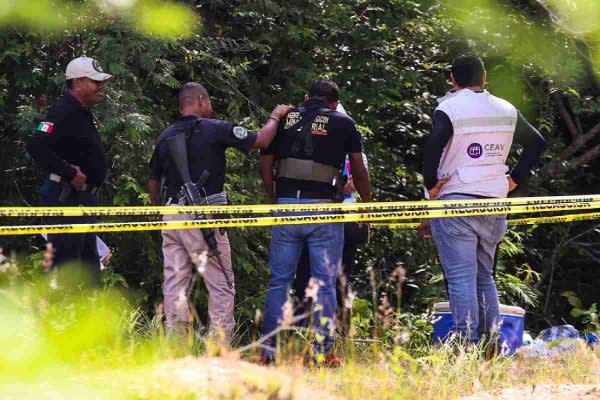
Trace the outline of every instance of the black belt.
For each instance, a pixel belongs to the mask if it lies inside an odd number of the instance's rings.
[[[326,199],[331,200],[332,196],[329,192],[329,194],[324,193],[305,190],[284,190],[276,192],[276,198],[290,198],[313,199]]]
[[[68,202],[73,196],[77,196],[77,194],[85,193],[91,195],[96,195],[99,190],[100,186],[86,185],[85,188],[79,191],[75,191],[74,187],[70,183],[62,182],[56,182],[62,188],[61,192],[59,196],[59,202],[64,203]]]
[[[74,190],[73,186],[69,182],[65,180],[60,176],[56,174],[50,174],[48,179],[53,182],[57,183],[68,189],[69,187]],[[93,185],[84,183],[81,190],[78,192],[83,192],[94,195],[99,191],[100,185]]]

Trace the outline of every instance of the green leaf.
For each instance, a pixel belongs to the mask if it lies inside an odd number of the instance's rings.
[[[119,75],[125,71],[125,69],[122,64],[118,63],[111,63],[108,68],[109,73],[113,75]]]
[[[582,304],[581,300],[577,297],[576,293],[572,291],[566,291],[561,294],[561,296],[566,297],[570,305],[577,308],[582,308]]]
[[[578,318],[582,316],[583,315],[587,314],[587,311],[579,309],[580,308],[573,308],[570,313],[573,317]]]

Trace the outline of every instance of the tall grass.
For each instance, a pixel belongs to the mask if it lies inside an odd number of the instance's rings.
[[[432,348],[429,355],[414,358],[399,348],[390,353],[380,352],[369,357],[351,358],[346,366],[339,370],[318,369],[307,373],[316,384],[326,385],[330,390],[348,399],[427,399],[442,400],[459,398],[470,394],[493,389],[524,386],[532,390],[537,386],[544,384],[600,384],[600,352],[582,346],[577,352],[547,359],[496,358],[486,361],[481,350],[477,348],[455,352],[447,348],[437,349]]]
[[[310,330],[290,326],[286,336],[280,341],[277,366],[266,369],[243,362],[257,356],[257,347],[246,346],[247,351],[241,352],[220,347],[196,331],[186,338],[177,339],[166,337],[162,328],[160,309],[155,317],[151,317],[130,306],[125,292],[105,289],[95,290],[86,288],[76,270],[63,269],[60,274],[45,276],[36,282],[0,289],[0,398],[170,399],[241,398],[287,399],[320,397],[358,399],[452,399],[489,389],[516,386],[534,387],[546,383],[600,383],[600,351],[582,347],[575,352],[552,358],[532,359],[487,357],[484,347],[433,346],[426,339],[422,325],[427,316],[411,316],[385,307],[385,302],[372,309],[359,301],[348,338],[337,343],[337,352],[346,358],[346,366],[336,370],[321,368],[312,363]],[[368,336],[376,324],[381,333],[378,337]]]

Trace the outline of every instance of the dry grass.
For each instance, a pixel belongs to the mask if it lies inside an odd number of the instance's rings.
[[[350,359],[348,365],[338,370],[317,369],[307,372],[307,378],[317,386],[326,385],[336,394],[348,399],[404,399],[426,399],[437,400],[456,399],[476,393],[505,388],[527,388],[524,392],[534,392],[536,387],[551,385],[564,385],[585,384],[600,385],[600,349],[592,350],[584,346],[575,352],[552,358],[526,359],[520,358],[483,360],[478,350],[452,352],[445,350],[434,351],[429,355],[415,359],[397,349],[393,354],[379,355],[379,359]]]
[[[552,388],[552,393],[559,393],[563,385],[570,385],[571,392],[581,385],[600,385],[600,349],[592,350],[585,346],[559,357],[538,359],[496,358],[486,361],[483,349],[454,347],[434,348],[411,340],[409,331],[402,345],[391,346],[408,326],[397,318],[379,326],[387,341],[358,339],[339,344],[339,352],[348,359],[345,367],[334,370],[316,367],[303,368],[301,355],[309,356],[310,338],[294,332],[284,346],[279,366],[270,368],[260,367],[240,360],[238,352],[230,352],[198,341],[190,343],[165,338],[160,322],[129,308],[124,298],[118,292],[80,293],[66,298],[63,291],[44,286],[0,293],[0,399],[121,399],[125,400],[242,399],[400,399],[451,400],[477,394],[469,399],[502,397],[498,389],[521,388],[521,394],[535,392],[537,388]],[[585,400],[600,393],[583,386]],[[206,357],[219,354],[223,357]]]
[[[429,353],[420,357],[413,357],[398,347],[391,352],[369,349],[355,350],[344,367],[339,369],[304,368],[297,357],[284,357],[277,367],[261,367],[239,359],[237,353],[228,353],[221,357],[187,357],[163,360],[161,355],[154,360],[136,364],[122,354],[124,365],[98,368],[83,362],[65,369],[60,365],[55,365],[36,378],[0,380],[0,399],[35,399],[39,398],[56,399],[68,398],[141,400],[204,399],[376,399],[421,399],[442,400],[459,399],[476,394],[468,399],[505,399],[502,395],[508,387],[511,399],[538,399],[530,394],[550,392],[555,396],[539,397],[546,399],[562,399],[561,394],[571,394],[569,398],[586,400],[600,397],[600,391],[583,385],[600,384],[600,349],[592,350],[584,346],[573,353],[545,359],[499,358],[485,361],[480,350],[431,349]],[[161,350],[156,346],[153,350],[169,357],[176,356],[177,352]],[[580,396],[574,394],[578,389],[585,392]]]

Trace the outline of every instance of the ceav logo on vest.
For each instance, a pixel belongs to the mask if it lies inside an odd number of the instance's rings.
[[[472,158],[476,159],[481,157],[483,150],[482,146],[478,143],[473,143],[468,146],[467,151],[468,155]]]

